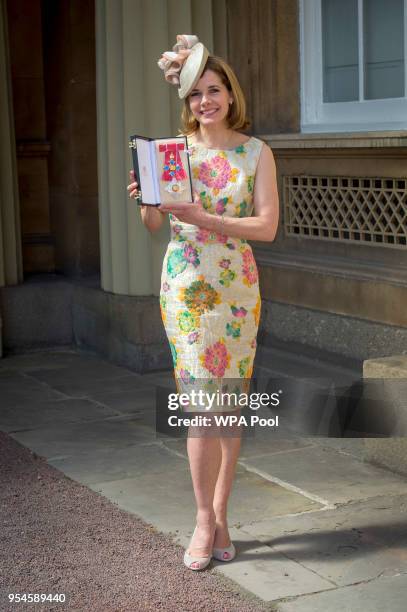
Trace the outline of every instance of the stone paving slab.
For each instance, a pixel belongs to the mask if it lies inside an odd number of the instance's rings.
[[[304,496],[265,479],[245,469],[239,461],[236,470],[236,474],[230,498],[228,517],[230,525],[243,525],[263,520],[272,516],[302,512],[318,509],[323,506]]]
[[[84,455],[91,454],[97,450],[105,448],[111,449],[120,448],[142,442],[152,442],[155,438],[155,434],[150,428],[140,423],[133,415],[131,418],[125,417],[113,418],[91,422],[66,424],[12,434],[12,437],[38,454],[49,459],[61,456],[74,456],[78,454]]]
[[[242,439],[242,445],[240,455],[241,460],[256,456],[273,454],[281,452],[285,452],[307,447],[312,445],[312,440],[295,435],[287,431],[283,433],[277,432],[274,429],[266,427],[256,427],[253,436],[247,436]]]
[[[251,436],[243,437],[239,459],[244,462],[249,457],[254,457],[279,453],[288,453],[294,450],[305,448],[311,445],[311,442],[303,439],[280,439],[274,440],[273,444],[271,445],[268,440],[260,439],[260,441],[257,435],[253,437]],[[185,439],[178,439],[169,437],[163,443],[169,447],[173,448],[187,456],[186,443]]]
[[[286,556],[261,543],[242,530],[231,529],[230,533],[239,555],[232,563],[216,563],[217,570],[226,576],[234,580],[242,586],[266,601],[275,601],[288,596],[293,596],[325,590],[336,587],[332,583],[314,572],[293,561]],[[325,612],[334,612],[328,608]]]
[[[407,479],[401,477],[366,463],[362,463],[348,454],[339,453],[334,450],[314,446],[296,450],[292,453],[273,454],[260,457],[250,457],[246,459],[245,464],[296,486],[307,492],[326,500],[330,503],[345,503],[352,500],[363,499],[385,493],[392,494],[407,492]]]
[[[175,537],[181,533],[185,534],[192,533],[192,529],[195,522],[195,502],[193,493],[191,477],[188,469],[178,469],[175,473],[172,462],[162,464],[160,472],[143,474],[129,478],[107,482],[100,482],[89,484],[90,488],[106,497],[121,508],[133,513],[162,532],[171,534]]]
[[[81,456],[71,456],[52,459],[48,462],[74,480],[86,485],[98,483],[104,483],[145,475],[149,475],[162,472],[165,465],[165,472],[176,474],[183,470],[189,470],[189,465],[186,458],[182,458],[170,452],[161,443],[138,443],[140,444],[119,448],[107,449],[103,448],[95,450],[91,455]]]
[[[160,530],[166,532],[186,533],[185,526],[193,524],[196,511],[191,478],[188,470],[175,471],[164,463],[161,472],[143,474],[124,480],[94,483],[92,487],[122,507],[137,514]],[[317,503],[274,483],[270,483],[238,466],[236,472],[236,476],[230,499],[229,524],[235,526],[281,514],[310,510],[320,507]]]
[[[62,399],[66,397],[64,394],[23,373],[7,371],[0,371],[0,383],[1,389],[0,404],[0,408],[8,406],[17,406],[21,404],[26,404],[37,401],[46,401],[54,399]]]
[[[103,419],[107,417],[117,416],[121,413],[87,399],[70,399],[50,400],[40,402],[36,401],[29,403],[25,403],[17,407],[14,405],[2,406],[0,413],[0,429],[6,432],[16,432],[20,430],[33,429],[38,429],[44,427],[59,425],[90,420]]]
[[[365,454],[365,438],[308,438],[308,441],[314,445],[332,449],[340,452],[344,454],[348,454],[353,456],[362,462]]]
[[[102,386],[97,386],[88,388],[88,395],[94,399],[101,402],[108,403],[112,394],[116,394],[128,392],[133,394],[133,399],[136,401],[143,398],[150,403],[155,402],[156,389],[153,386],[143,382],[141,378],[137,380],[131,379],[131,377],[125,377],[127,378],[117,379],[109,384]]]
[[[56,368],[55,366],[35,368],[33,367],[26,373],[51,385],[55,382],[57,384],[68,382],[77,382],[98,380],[102,380],[106,378],[120,378],[131,375],[140,379],[140,375],[131,371],[126,368],[123,368],[102,360],[93,359],[83,360],[69,362],[62,368],[59,364]]]
[[[63,369],[48,371],[42,370],[36,373],[30,372],[30,376],[34,376],[54,389],[67,396],[72,397],[88,397],[96,399],[103,398],[104,394],[129,390],[135,391],[143,386],[141,379],[137,374],[126,373],[119,376],[116,374],[110,375],[106,373],[105,376],[94,378],[88,376],[86,372],[81,372],[79,367],[76,375],[66,376]]]
[[[111,392],[105,392],[101,393],[97,392],[92,392],[92,398],[110,409],[118,411],[123,414],[130,414],[141,411],[150,410],[155,416],[156,400],[156,391],[154,387],[149,387],[145,387],[128,389]]]
[[[277,454],[280,453],[288,453],[311,446],[311,444],[302,439],[277,439],[270,441],[267,439],[260,439],[256,436],[253,438],[247,438],[242,441],[241,451],[239,456],[240,460],[245,461],[252,458]]]
[[[397,576],[382,577],[374,581],[327,591],[311,595],[306,595],[293,601],[278,603],[277,612],[405,612],[407,607],[407,574],[402,574]]]
[[[37,370],[43,368],[47,369],[52,368],[64,368],[72,366],[79,363],[84,364],[93,363],[95,366],[108,363],[97,355],[67,349],[43,351],[33,351],[22,354],[8,355],[4,358],[0,359],[0,371],[5,370],[10,370],[28,372],[32,369]]]
[[[375,579],[384,573],[394,575],[400,572],[407,573],[407,495],[399,496],[383,496],[346,505],[336,509],[309,513],[296,516],[294,521],[291,516],[271,518],[264,521],[241,526],[243,530],[270,547],[275,553],[283,554],[304,567],[339,586]]]

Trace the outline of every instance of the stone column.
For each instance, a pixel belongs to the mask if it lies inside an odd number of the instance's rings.
[[[141,223],[139,212],[134,201],[130,201],[126,190],[131,164],[128,137],[133,133],[149,136],[176,135],[181,107],[176,88],[171,88],[165,81],[156,63],[162,51],[171,49],[178,33],[196,33],[212,53],[214,40],[218,41],[219,48],[226,37],[221,33],[226,31],[222,0],[217,1],[215,13],[217,21],[214,35],[212,4],[211,0],[114,0],[97,0],[96,7],[97,107],[99,206],[101,252],[101,284],[103,289],[116,294],[139,295],[158,295],[162,262],[169,236],[168,224],[156,235],[151,236]]]
[[[16,163],[16,151],[10,75],[9,70],[9,60],[6,9],[5,0],[0,0],[0,106],[1,110],[0,117],[0,286],[17,284],[23,280],[21,242],[19,205]],[[2,334],[1,311],[0,314],[0,356],[2,356]]]

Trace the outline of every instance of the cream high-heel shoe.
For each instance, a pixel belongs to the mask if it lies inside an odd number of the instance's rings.
[[[234,545],[231,540],[231,544],[227,547],[219,548],[213,548],[212,556],[217,560],[226,562],[231,561],[235,558],[236,554],[236,550]],[[216,536],[216,531],[215,534]]]
[[[233,543],[228,547],[224,548],[215,548],[214,547],[212,557],[220,561],[230,561],[234,559],[236,555],[236,551],[235,547]]]
[[[186,549],[184,556],[184,563],[189,569],[197,571],[205,569],[209,564],[213,555],[211,555],[204,557],[198,557],[190,555]],[[194,530],[194,535],[196,530],[196,526]],[[197,566],[193,567],[194,564],[197,564]]]

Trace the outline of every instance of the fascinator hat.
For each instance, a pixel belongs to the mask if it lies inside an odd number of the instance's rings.
[[[158,62],[158,66],[164,71],[165,79],[172,84],[177,85],[179,97],[182,99],[188,96],[199,80],[203,72],[210,53],[200,41],[196,35],[177,35],[177,42],[174,46],[172,51],[164,52]]]

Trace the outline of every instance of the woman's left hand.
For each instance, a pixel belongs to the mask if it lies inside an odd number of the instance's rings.
[[[198,226],[202,226],[209,214],[204,209],[199,194],[194,192],[194,202],[178,202],[162,204],[157,209],[163,212],[171,213],[176,216],[177,219],[182,222]]]

